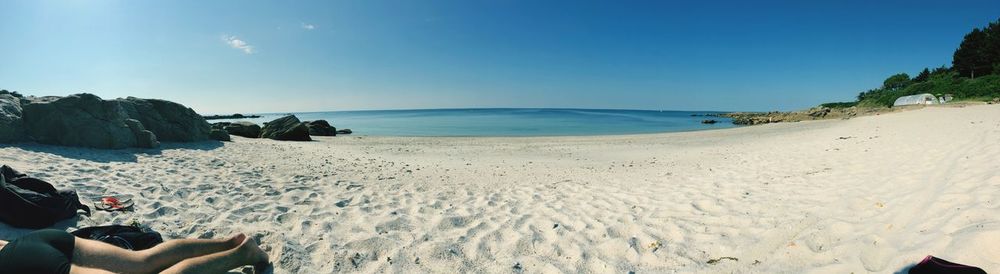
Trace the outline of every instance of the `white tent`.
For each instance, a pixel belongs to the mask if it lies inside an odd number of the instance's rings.
[[[893,106],[918,105],[922,105],[937,104],[939,103],[937,98],[934,95],[927,93],[923,94],[913,95],[900,97],[894,101]]]

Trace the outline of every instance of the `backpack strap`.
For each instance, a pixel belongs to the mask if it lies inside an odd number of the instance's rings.
[[[90,217],[91,215],[91,210],[88,206],[81,203],[77,200],[77,210],[83,210],[85,216]]]
[[[25,175],[21,173],[6,165],[2,165],[4,166],[0,166],[0,176],[5,177],[9,180],[12,180],[23,176]]]

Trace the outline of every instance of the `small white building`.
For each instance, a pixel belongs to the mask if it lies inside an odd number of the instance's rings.
[[[923,105],[938,104],[939,102],[937,98],[934,95],[927,93],[923,94],[913,95],[900,97],[894,101],[893,106],[918,105]]]

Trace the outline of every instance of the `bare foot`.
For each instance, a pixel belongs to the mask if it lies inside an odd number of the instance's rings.
[[[227,241],[232,247],[236,247],[243,243],[247,237],[246,235],[242,233],[238,233],[231,236]]]
[[[243,242],[237,247],[240,252],[242,252],[247,260],[247,264],[254,265],[256,269],[257,266],[262,264],[265,265],[268,263],[268,255],[264,251],[260,249],[256,241],[255,241],[250,237],[243,236]]]

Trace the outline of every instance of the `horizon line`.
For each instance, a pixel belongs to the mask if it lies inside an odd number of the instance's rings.
[[[747,112],[760,112],[758,111],[740,111],[718,110],[678,110],[656,109],[639,109],[617,108],[585,108],[563,107],[454,107],[452,108],[401,108],[379,109],[363,109],[341,110],[307,111],[287,112],[289,111],[267,112],[246,112],[224,113],[212,113],[200,114],[204,116],[219,115],[231,115],[235,114],[250,115],[273,114],[302,114],[317,113],[340,112],[364,112],[387,111],[426,111],[449,110],[581,110],[604,111],[639,111],[662,112],[695,112],[718,113]]]

